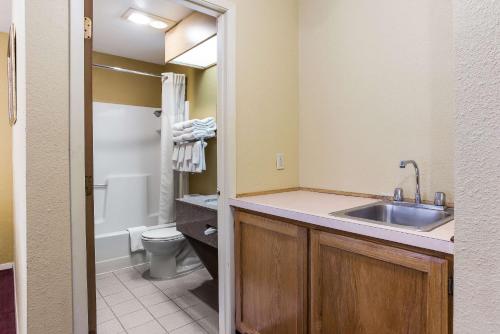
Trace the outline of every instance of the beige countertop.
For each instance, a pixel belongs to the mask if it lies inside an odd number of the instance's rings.
[[[321,226],[408,245],[446,253],[453,254],[454,244],[450,240],[454,233],[454,220],[429,232],[422,232],[365,222],[350,218],[331,217],[329,213],[352,208],[380,201],[375,199],[339,195],[300,190],[287,192],[230,199],[231,206],[299,221],[313,225]]]

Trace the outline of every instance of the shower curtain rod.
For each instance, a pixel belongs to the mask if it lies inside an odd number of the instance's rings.
[[[127,69],[119,67],[112,66],[100,64],[93,64],[93,67],[101,68],[103,69],[120,72],[132,74],[140,75],[158,78],[162,78],[162,76],[160,75],[144,72]]]

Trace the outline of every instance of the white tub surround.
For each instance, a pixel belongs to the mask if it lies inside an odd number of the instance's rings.
[[[154,108],[93,102],[94,148],[95,244],[96,272],[101,273],[148,262],[145,251],[131,252],[129,228],[144,226],[149,228],[158,226],[158,212],[160,173],[160,136],[157,131],[160,127],[160,119],[153,114],[159,108]]]
[[[160,120],[152,114],[159,108],[153,108],[94,102],[93,122],[94,126],[94,197],[95,232],[96,236],[109,233],[124,232],[127,228],[137,226],[149,226],[158,224],[158,211],[160,175],[160,136],[157,132],[160,126]]]
[[[446,253],[453,254],[455,244],[450,240],[454,234],[454,220],[429,232],[422,232],[369,223],[349,218],[331,217],[329,213],[361,206],[379,201],[375,199],[336,195],[309,191],[293,191],[280,193],[230,199],[230,206],[240,208],[315,225],[403,244]]]

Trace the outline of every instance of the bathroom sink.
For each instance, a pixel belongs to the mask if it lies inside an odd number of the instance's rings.
[[[333,216],[342,217],[353,218],[368,222],[409,229],[420,231],[429,231],[454,219],[453,209],[433,206],[431,205],[406,203],[392,202],[377,202],[372,204],[341,211],[329,213]]]

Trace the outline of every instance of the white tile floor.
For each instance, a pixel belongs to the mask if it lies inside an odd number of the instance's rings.
[[[199,270],[182,277],[165,281],[150,281],[142,277],[143,271],[147,270],[147,266],[132,267],[105,274],[97,275],[97,334],[191,334],[206,333],[213,334],[218,333],[218,316],[216,312],[188,290],[198,287],[211,277],[205,269]]]

